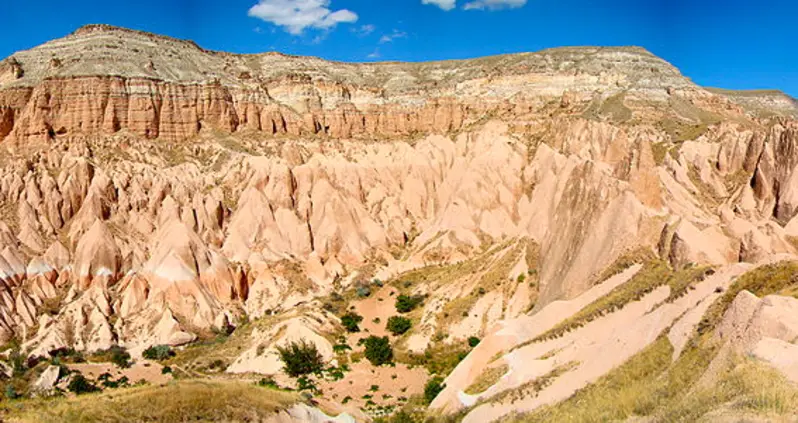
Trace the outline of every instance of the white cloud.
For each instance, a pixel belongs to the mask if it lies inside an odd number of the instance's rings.
[[[372,24],[365,24],[351,30],[351,31],[359,36],[366,36],[372,33],[376,28],[376,26]]]
[[[248,16],[255,17],[283,28],[288,32],[294,35],[299,35],[307,28],[330,29],[340,23],[352,23],[357,21],[358,17],[354,12],[344,9],[333,11],[329,10],[330,0],[259,0],[258,4],[251,7],[248,12]]]
[[[396,39],[399,38],[403,38],[407,37],[407,33],[403,31],[401,31],[394,29],[392,33],[383,35],[378,42],[382,43],[386,43],[391,42]]]
[[[381,55],[378,48],[371,53],[367,55],[367,58],[370,59],[376,59],[381,57]]]
[[[456,4],[456,0],[422,0],[422,4],[429,4],[437,6],[446,11],[452,10]]]
[[[484,9],[495,10],[507,8],[518,8],[524,6],[528,0],[473,0],[464,5],[464,10],[482,10]]]

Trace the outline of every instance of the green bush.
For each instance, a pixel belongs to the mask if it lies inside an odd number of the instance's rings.
[[[169,374],[173,372],[172,368],[169,366],[165,366],[161,369],[161,373],[164,374]]]
[[[127,386],[129,385],[129,380],[126,376],[122,376],[119,380],[114,380],[111,374],[106,372],[99,376],[97,380],[100,382],[103,387],[108,388],[115,388]]]
[[[412,327],[412,323],[410,319],[404,317],[398,316],[393,316],[388,319],[386,326],[387,330],[391,332],[395,336],[401,335],[405,333]]]
[[[474,347],[475,347],[480,343],[480,339],[479,338],[475,336],[472,336],[468,338],[468,345],[473,348]]]
[[[284,371],[290,376],[295,377],[315,373],[320,373],[324,368],[323,358],[314,344],[303,339],[299,342],[292,342],[283,347],[278,346],[277,350],[284,364]]]
[[[403,294],[397,297],[395,306],[397,311],[401,313],[406,313],[411,311],[417,307],[423,301],[423,297],[419,296],[410,296]]]
[[[275,380],[271,377],[264,377],[266,378],[261,378],[257,383],[258,386],[265,387],[273,389],[280,389],[279,386]]]
[[[16,391],[13,385],[9,384],[7,384],[5,390],[5,396],[6,398],[11,400],[15,399],[19,397],[19,395]]]
[[[124,347],[115,345],[105,350],[98,350],[91,355],[91,360],[95,362],[110,362],[121,368],[129,368],[133,363],[130,361],[131,357]]]
[[[118,346],[114,346],[110,348],[111,354],[111,362],[121,368],[129,368],[132,364],[130,361],[131,357],[129,353],[122,347]]]
[[[445,384],[443,384],[443,378],[439,376],[435,376],[427,382],[425,386],[424,393],[424,399],[426,404],[429,405],[441,391],[445,388]]]
[[[358,285],[356,289],[356,293],[359,298],[364,298],[369,297],[371,293],[371,289],[366,285]]]
[[[175,355],[170,346],[166,345],[156,345],[150,347],[143,351],[142,356],[147,359],[160,361],[165,360]]]
[[[393,351],[389,341],[388,337],[379,337],[372,335],[364,340],[365,348],[365,356],[373,365],[378,366],[385,364],[391,363],[393,359]]]
[[[80,374],[75,374],[69,383],[67,389],[77,395],[99,391],[99,388],[93,384],[82,375]]]
[[[363,317],[353,312],[349,312],[341,317],[341,322],[344,327],[347,331],[351,333],[355,333],[360,331],[359,324],[363,319]]]

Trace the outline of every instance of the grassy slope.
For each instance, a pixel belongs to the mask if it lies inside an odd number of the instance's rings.
[[[111,390],[96,394],[87,394],[75,397],[57,397],[50,399],[34,399],[2,402],[3,421],[34,422],[130,422],[147,421],[170,422],[199,421],[258,421],[297,402],[298,398],[293,394],[261,387],[248,383],[228,381],[185,380],[173,382],[163,386],[144,386]]]
[[[739,277],[719,300],[711,306],[686,349],[675,362],[671,361],[673,349],[668,339],[664,336],[620,366],[561,403],[542,408],[532,413],[508,418],[508,422],[541,422],[558,421],[581,422],[620,421],[637,416],[647,416],[654,422],[663,422],[713,420],[716,414],[729,416],[754,416],[794,419],[798,418],[798,388],[777,371],[751,358],[735,356],[730,359],[712,384],[708,386],[698,385],[699,380],[717,354],[719,347],[713,330],[737,294],[743,290],[748,290],[760,297],[771,294],[796,295],[798,288],[798,262],[783,262],[757,268]]]
[[[786,416],[798,409],[798,389],[776,371],[749,358],[737,357],[727,369],[721,373],[715,384],[709,387],[698,387],[696,383],[715,355],[715,349],[711,347],[695,347],[685,352],[675,363],[671,363],[672,348],[666,337],[660,337],[658,341],[594,383],[579,391],[568,400],[524,416],[515,416],[508,420],[514,422],[547,422],[560,421],[579,422],[622,421],[633,416],[650,416],[654,422],[690,422],[699,420],[714,410],[725,410],[733,415]]]

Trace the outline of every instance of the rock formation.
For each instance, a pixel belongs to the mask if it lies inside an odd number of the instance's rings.
[[[274,348],[298,337],[312,340],[326,359],[334,355],[327,335],[338,329],[338,316],[318,310],[324,300],[372,281],[411,278],[414,271],[440,272],[408,289],[427,298],[404,348],[420,354],[434,344],[457,344],[473,334],[487,339],[448,377],[448,387],[431,406],[449,413],[528,382],[565,363],[602,355],[607,359],[578,367],[544,394],[511,407],[483,404],[471,410],[467,421],[485,421],[562,400],[647,346],[673,323],[672,344],[684,341],[676,328],[693,331],[686,317],[702,303],[703,311],[744,269],[775,254],[795,254],[798,231],[798,124],[795,104],[772,94],[713,92],[693,84],[668,63],[639,48],[567,48],[460,61],[425,63],[346,64],[273,53],[243,56],[205,50],[191,42],[96,24],[1,61],[0,73],[0,341],[19,340],[27,354],[44,356],[60,347],[94,351],[119,344],[137,351],[157,343],[177,346],[271,315],[271,327],[254,329],[229,371],[272,373],[281,369]],[[688,296],[663,305],[671,290],[661,286],[612,319],[597,321],[555,341],[522,345],[634,276],[635,266],[607,279],[606,270],[633,251],[646,251],[679,270],[708,264],[719,271],[696,285]],[[461,393],[498,352],[513,374],[477,397]],[[763,321],[771,330],[743,347],[796,374],[790,363],[778,363],[772,352],[794,332]],[[746,319],[795,306],[767,297],[757,302],[738,299]],[[524,361],[557,350],[550,360]],[[646,330],[644,338],[622,335]]]

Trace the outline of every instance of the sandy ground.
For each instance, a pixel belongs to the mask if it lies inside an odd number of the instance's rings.
[[[364,395],[372,395],[371,399],[376,405],[401,407],[405,402],[400,397],[409,398],[414,395],[423,393],[424,387],[429,376],[425,368],[419,367],[411,368],[403,364],[396,364],[395,367],[387,366],[376,367],[364,359],[359,362],[350,364],[352,372],[346,372],[344,378],[335,382],[327,381],[321,382],[318,386],[322,391],[324,397],[340,403],[348,396],[352,398],[343,406],[358,408],[365,407],[368,400]],[[371,390],[372,386],[377,386],[376,390]]]
[[[392,316],[400,314],[396,311],[395,304],[396,298],[399,294],[397,290],[391,286],[385,286],[375,291],[368,298],[353,302],[354,312],[360,315],[365,319],[359,324],[361,331],[357,333],[348,334],[349,345],[354,347],[359,339],[367,337],[370,335],[381,336],[389,335],[389,333],[385,328],[388,319]],[[380,320],[375,322],[375,318]]]
[[[159,363],[146,360],[141,360],[134,363],[130,368],[122,369],[111,363],[85,363],[69,364],[68,367],[72,370],[78,370],[88,379],[96,380],[101,375],[107,372],[111,374],[113,379],[117,380],[125,375],[129,379],[129,383],[133,384],[143,379],[149,383],[154,384],[164,383],[172,380],[172,374],[162,374],[161,370],[163,366]]]
[[[347,397],[351,397],[343,407],[349,409],[369,408],[379,406],[401,406],[405,402],[399,398],[409,398],[413,395],[421,394],[429,377],[427,370],[422,367],[409,368],[406,364],[396,363],[394,367],[388,366],[375,367],[363,357],[358,363],[350,362],[351,372],[344,372],[344,378],[337,381],[324,381],[318,384],[325,399],[340,403]],[[347,343],[352,349],[351,353],[363,352],[364,348],[358,345],[358,341],[371,335],[380,336],[388,336],[392,346],[396,348],[398,338],[390,334],[385,327],[388,319],[392,316],[399,315],[395,308],[395,299],[399,293],[394,287],[386,286],[374,290],[368,298],[352,302],[353,309],[349,309],[364,317],[359,332],[347,334]],[[366,403],[370,400],[376,403],[368,407]],[[371,398],[363,398],[364,395],[371,395]],[[372,386],[378,386],[376,390],[372,391]],[[379,319],[376,323],[375,318]]]

